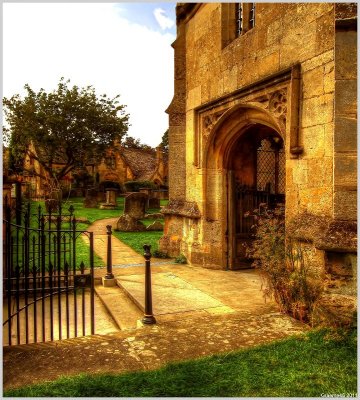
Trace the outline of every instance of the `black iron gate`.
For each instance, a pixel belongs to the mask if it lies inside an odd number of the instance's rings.
[[[77,222],[71,206],[68,214],[62,214],[61,207],[54,213],[43,214],[41,207],[33,209],[30,202],[20,210],[13,211],[6,203],[4,209],[3,234],[4,239],[3,264],[3,345],[43,342],[86,335],[95,333],[94,298],[94,288],[93,233],[77,230]],[[90,247],[86,254],[79,253],[86,246],[79,246],[83,234],[89,238]]]
[[[238,183],[235,188],[235,198],[237,210],[236,215],[236,233],[241,236],[246,237],[254,233],[253,228],[255,221],[253,216],[254,210],[259,209],[260,206],[265,206],[273,210],[279,203],[283,204],[285,201],[285,194],[274,194],[267,190],[260,191],[255,188],[246,185],[242,185]]]

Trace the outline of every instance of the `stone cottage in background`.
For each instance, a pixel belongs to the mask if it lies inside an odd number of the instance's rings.
[[[351,275],[355,268],[357,204],[357,16],[356,3],[178,3],[176,8],[177,24],[177,37],[174,43],[175,61],[174,97],[167,111],[169,115],[169,169],[170,203],[165,211],[165,231],[161,243],[162,250],[174,255],[183,253],[192,265],[220,269],[239,269],[250,265],[243,250],[250,239],[251,220],[244,216],[265,202],[271,206],[279,202],[285,203],[287,225],[296,220],[295,239],[310,244],[317,265],[329,272]],[[346,264],[347,272],[339,271]]]
[[[124,147],[118,144],[114,144],[108,151],[105,157],[98,163],[90,162],[82,168],[75,169],[65,176],[61,181],[61,185],[66,192],[74,188],[79,188],[79,195],[84,195],[81,190],[93,185],[102,186],[117,184],[121,187],[126,181],[149,181],[158,186],[167,185],[168,176],[167,153],[160,147],[153,149],[129,148]],[[36,149],[30,144],[29,150],[26,154],[24,160],[24,167],[22,175],[20,179],[23,187],[23,191],[29,192],[30,197],[34,198],[45,196],[49,186],[47,180],[38,175],[46,176],[46,172],[38,162],[31,154],[36,154],[42,149]],[[64,163],[60,156],[54,162],[53,168],[61,169]]]

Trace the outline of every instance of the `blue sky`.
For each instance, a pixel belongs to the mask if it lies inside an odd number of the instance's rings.
[[[117,7],[120,11],[120,14],[130,21],[147,27],[152,30],[160,32],[169,32],[175,35],[176,34],[175,13],[175,7],[176,3],[144,3],[122,3],[117,5]],[[162,28],[159,23],[154,14],[154,11],[158,9],[164,10],[161,15],[173,21],[172,27],[165,28],[165,27]]]
[[[176,39],[175,14],[175,3],[134,3],[3,3],[3,96],[10,97],[15,93],[24,94],[23,86],[27,83],[35,90],[42,88],[48,91],[55,90],[61,76],[70,79],[70,83],[80,86],[92,85],[99,95],[105,93],[110,96],[120,95],[120,101],[127,106],[127,111],[130,115],[130,125],[129,134],[152,146],[159,145],[162,135],[168,127],[168,117],[165,111],[173,97],[173,50],[170,44]]]

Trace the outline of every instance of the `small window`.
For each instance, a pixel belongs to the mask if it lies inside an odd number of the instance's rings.
[[[255,3],[250,3],[249,18],[249,29],[252,29],[255,25]]]
[[[116,167],[116,160],[115,156],[111,154],[110,156],[109,154],[109,156],[105,158],[105,163],[107,167],[111,169],[115,169]]]
[[[236,3],[235,10],[235,21],[236,31],[235,36],[238,37],[251,29],[255,27],[255,13],[256,3]]]
[[[238,37],[242,34],[243,30],[243,8],[242,3],[237,3],[235,9],[236,14],[235,18],[236,22],[236,37]]]
[[[221,3],[221,30],[222,48],[224,48],[230,44],[233,40],[241,36],[251,29],[255,27],[256,13],[256,3]]]

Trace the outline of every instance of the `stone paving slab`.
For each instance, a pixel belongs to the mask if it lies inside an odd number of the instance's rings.
[[[226,354],[230,351],[273,341],[306,331],[308,327],[286,315],[279,313],[273,300],[265,302],[261,289],[261,280],[256,270],[240,271],[208,270],[185,265],[162,264],[157,265],[152,258],[153,304],[155,316],[160,313],[157,324],[142,327],[133,331],[123,331],[109,335],[98,335],[43,344],[8,347],[3,348],[3,375],[4,389],[55,379],[62,375],[70,375],[82,373],[119,373],[127,371],[154,369],[173,361],[186,360],[213,354]],[[139,303],[143,303],[144,289],[144,259],[130,248],[113,237],[115,249],[113,253],[113,264],[120,266],[112,270],[116,278],[124,285],[132,285],[131,291],[136,294]],[[114,319],[121,325],[120,317],[126,312],[117,288],[99,288],[98,292],[112,311]],[[95,251],[106,260],[106,248],[104,230],[109,220],[99,221],[92,226],[96,234],[100,233],[102,237],[95,241]],[[95,275],[98,279],[105,275],[107,268],[95,269]],[[134,318],[124,322],[133,327],[135,319],[139,317],[139,311],[135,308]],[[123,262],[131,260],[129,264]]]
[[[226,307],[223,303],[212,297],[170,272],[165,273],[157,273],[152,276],[152,287],[153,311],[155,315],[160,315],[210,309]],[[131,275],[117,279],[119,285],[126,290],[128,294],[140,308],[144,311],[145,307],[144,298],[144,283],[145,279],[144,274],[139,275]]]
[[[221,354],[226,357],[231,351],[267,343],[296,334],[300,334],[308,330],[307,326],[279,312],[262,315],[250,315],[246,316],[235,313],[223,315],[202,315],[192,318],[177,318],[172,321],[160,322],[155,325],[146,326],[133,332],[121,332],[110,335],[99,335],[36,345],[27,345],[4,348],[3,353],[3,389],[54,380],[64,375],[69,376],[82,373],[120,373],[129,371],[150,370],[163,366],[170,362],[192,359],[214,354]]]

